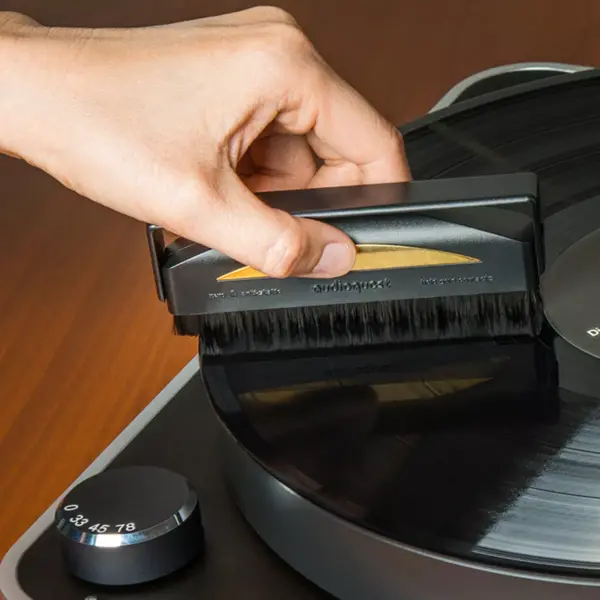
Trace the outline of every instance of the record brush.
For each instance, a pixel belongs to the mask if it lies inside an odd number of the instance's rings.
[[[146,228],[158,295],[173,316],[175,333],[199,337],[201,352],[208,355],[262,353],[447,340],[538,336],[543,322],[538,291],[540,273],[543,269],[542,230],[539,214],[537,177],[531,173],[509,174],[263,193],[259,197],[269,205],[301,218],[321,219],[345,232],[356,244],[357,254],[353,268],[347,275],[331,280],[302,277],[272,278],[213,249],[179,237],[167,246],[162,228],[152,225]]]

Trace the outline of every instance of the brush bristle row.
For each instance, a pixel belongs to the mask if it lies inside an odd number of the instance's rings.
[[[209,355],[258,353],[386,344],[408,343],[471,338],[493,338],[510,336],[537,335],[541,324],[537,300],[532,293],[514,292],[505,294],[414,299],[406,301],[391,301],[229,313],[179,317],[175,318],[175,332],[180,335],[199,336],[201,353]]]

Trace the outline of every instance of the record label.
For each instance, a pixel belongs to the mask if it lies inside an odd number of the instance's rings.
[[[555,330],[566,340],[577,348],[595,357],[600,359],[600,231],[594,231],[576,242],[560,255],[549,270],[543,276],[541,282],[541,291],[546,317]]]

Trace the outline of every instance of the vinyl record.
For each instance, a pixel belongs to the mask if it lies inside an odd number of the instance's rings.
[[[588,251],[598,255],[600,220],[600,76],[595,72],[534,84],[481,99],[470,100],[404,127],[406,147],[415,179],[532,171],[539,175],[547,278],[544,290],[549,299],[549,314],[553,323],[539,340],[428,345],[372,350],[357,349],[320,355],[206,359],[203,367],[206,384],[221,419],[241,444],[261,465],[289,488],[338,517],[391,540],[484,565],[502,565],[529,572],[600,578],[600,362],[570,329],[569,315],[577,312],[586,293],[575,266]],[[590,327],[600,326],[590,314]]]

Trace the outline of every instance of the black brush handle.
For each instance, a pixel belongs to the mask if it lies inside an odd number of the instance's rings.
[[[335,282],[303,278],[272,279],[214,250],[181,238],[166,248],[160,227],[149,226],[148,233],[153,270],[159,297],[167,302],[171,313],[181,316],[247,310],[302,307],[372,301],[525,291],[537,284],[538,259],[537,179],[531,174],[510,175],[312,190],[297,190],[265,194],[261,197],[269,204],[299,216],[318,219],[342,230],[357,244],[359,250],[355,269]]]

